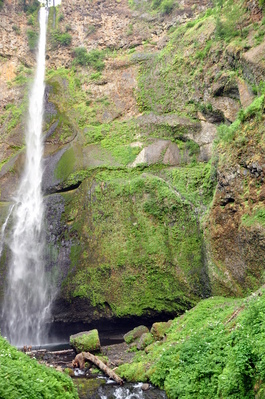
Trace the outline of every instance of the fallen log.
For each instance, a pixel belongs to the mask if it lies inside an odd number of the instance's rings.
[[[72,363],[74,368],[75,367],[80,367],[78,368],[83,369],[84,368],[85,360],[87,360],[95,365],[101,370],[109,377],[119,384],[123,386],[123,380],[111,369],[106,365],[97,357],[88,352],[83,352],[76,355],[76,356]]]

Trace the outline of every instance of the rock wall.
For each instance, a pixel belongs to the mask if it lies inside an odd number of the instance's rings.
[[[44,134],[45,150],[43,187],[46,209],[46,268],[56,287],[57,297],[54,303],[53,318],[59,322],[86,322],[117,317],[150,316],[161,314],[175,315],[190,307],[201,298],[216,294],[242,295],[259,285],[263,275],[264,235],[264,171],[263,104],[252,105],[263,89],[264,68],[262,56],[263,44],[255,33],[252,20],[263,30],[261,21],[262,11],[255,2],[249,2],[238,23],[244,39],[218,37],[216,11],[210,1],[181,0],[168,14],[160,9],[152,10],[149,2],[135,2],[131,9],[126,1],[118,2],[104,1],[94,2],[62,0],[62,6],[50,10],[48,36]],[[23,165],[24,132],[28,85],[34,68],[33,32],[38,32],[37,10],[28,8],[25,14],[19,5],[6,0],[1,11],[0,93],[0,194],[2,223],[16,189]],[[2,298],[7,264],[8,252],[6,248],[0,264]],[[227,7],[226,12],[229,20],[231,10]],[[28,1],[27,8],[35,4]],[[19,8],[19,18],[14,19]]]

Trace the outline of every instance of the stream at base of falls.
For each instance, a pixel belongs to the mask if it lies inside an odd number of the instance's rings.
[[[136,383],[137,384],[130,383],[126,383],[122,386],[120,386],[108,379],[97,377],[99,378],[90,378],[86,379],[78,377],[74,381],[76,386],[77,386],[80,399],[167,399],[165,392],[158,389],[148,384]]]
[[[53,344],[41,348],[31,349],[27,354],[31,357],[36,358],[40,363],[44,364],[48,367],[52,367],[61,372],[67,371],[73,380],[78,390],[79,399],[166,399],[167,397],[164,391],[159,390],[150,384],[142,383],[125,383],[121,386],[116,383],[112,380],[108,378],[100,371],[94,367],[83,370],[77,368],[73,369],[72,362],[76,354],[68,345],[62,344]],[[124,352],[126,344],[120,343],[101,347],[101,353],[109,358],[112,364],[116,356],[123,358],[123,362],[129,362],[132,358],[133,354]]]

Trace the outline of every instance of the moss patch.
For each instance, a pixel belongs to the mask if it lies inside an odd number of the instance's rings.
[[[133,314],[142,315],[152,310],[159,311],[177,312],[195,301],[198,295],[205,295],[209,289],[204,263],[202,247],[202,234],[199,228],[197,219],[189,203],[184,200],[161,178],[149,173],[144,173],[140,170],[126,171],[105,171],[93,173],[83,182],[75,196],[65,194],[66,205],[65,220],[69,227],[69,235],[78,237],[78,242],[74,240],[71,252],[71,260],[73,271],[64,282],[64,295],[69,298],[74,297],[88,297],[94,307],[108,303],[115,314],[120,316]]]
[[[70,345],[74,347],[77,353],[84,352],[92,352],[99,351],[100,349],[100,344],[98,332],[96,329],[83,333],[76,334],[70,337]]]

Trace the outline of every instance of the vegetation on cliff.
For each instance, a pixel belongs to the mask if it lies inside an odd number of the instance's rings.
[[[5,399],[30,398],[31,399],[49,398],[68,399],[78,399],[78,396],[72,380],[68,376],[44,365],[39,364],[36,360],[32,359],[27,355],[19,351],[8,343],[4,338],[0,336],[0,398]]]
[[[259,3],[237,0],[178,4],[174,1],[130,2],[131,12],[126,4],[106,4],[103,11],[96,3],[81,2],[77,8],[67,1],[50,13],[47,58],[47,81],[45,121],[46,159],[45,163],[44,192],[58,195],[47,197],[47,259],[53,275],[58,277],[61,297],[70,304],[84,298],[98,314],[104,309],[117,316],[148,315],[158,312],[180,313],[208,295],[244,295],[259,285],[263,278],[264,194],[263,184],[264,172],[264,141],[262,127],[264,116],[264,98],[262,44],[265,28]],[[23,153],[23,140],[19,138],[26,101],[19,97],[19,101],[10,100],[0,112],[5,150],[1,156],[1,199],[9,200],[21,169]],[[32,69],[20,66],[8,84],[15,91],[23,93]],[[113,19],[119,10],[120,24],[116,35]],[[57,214],[50,204],[62,204]],[[80,12],[86,14],[87,22],[83,23]],[[97,19],[104,10],[104,18]],[[187,14],[191,19],[184,23]]]

